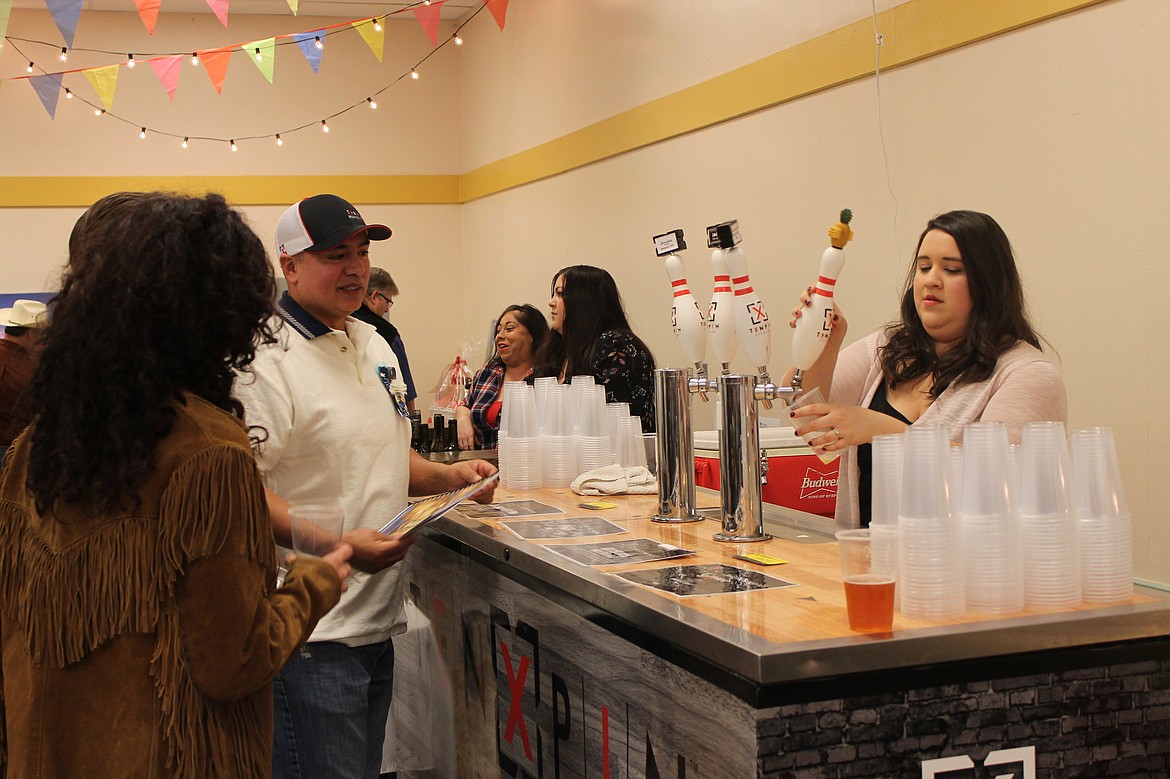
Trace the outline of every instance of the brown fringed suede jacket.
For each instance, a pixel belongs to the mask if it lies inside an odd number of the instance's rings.
[[[273,591],[276,562],[273,537],[261,481],[243,425],[236,418],[190,394],[177,407],[174,429],[157,449],[155,471],[138,492],[139,508],[133,515],[91,517],[67,506],[39,516],[25,486],[30,441],[26,432],[8,453],[0,479],[0,639],[3,651],[0,732],[0,777],[269,777],[271,770],[273,715],[270,680],[340,597],[339,579],[329,564],[304,558],[294,565],[283,588]]]

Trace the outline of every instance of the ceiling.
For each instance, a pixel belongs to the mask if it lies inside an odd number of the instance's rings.
[[[391,13],[422,4],[420,0],[393,2],[365,0],[300,0],[298,7],[298,16],[317,16],[350,18],[371,17]],[[287,0],[230,0],[229,13],[233,15],[292,15]],[[204,0],[161,0],[161,13],[214,13]],[[460,20],[481,5],[483,0],[445,0],[441,10],[441,18],[445,20]],[[134,0],[82,0],[82,11],[115,11],[137,13]],[[45,10],[45,0],[13,0],[12,7],[17,8]]]

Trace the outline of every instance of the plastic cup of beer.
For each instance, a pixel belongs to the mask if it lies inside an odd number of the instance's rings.
[[[293,548],[300,555],[319,557],[328,553],[337,547],[341,540],[344,523],[344,511],[339,505],[331,503],[313,503],[309,504],[296,504],[290,507],[289,512]]]
[[[885,544],[896,544],[896,539],[874,534],[868,528],[844,530],[835,533],[839,547],[850,630],[858,632],[891,632],[893,621],[896,569],[896,556],[873,547]]]

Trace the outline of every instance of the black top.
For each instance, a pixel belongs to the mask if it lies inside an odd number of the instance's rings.
[[[858,496],[860,523],[862,527],[868,527],[871,519],[872,493],[872,444],[864,444],[858,446],[857,456],[859,473],[858,480]],[[886,384],[884,379],[877,388],[869,408],[897,419],[908,425],[912,423],[888,402]]]
[[[407,402],[413,401],[417,396],[403,342],[396,327],[383,318],[376,314],[363,302],[360,308],[351,314],[354,318],[374,326],[379,334],[389,345],[397,357],[402,374],[401,378],[407,384],[407,390],[405,398]]]

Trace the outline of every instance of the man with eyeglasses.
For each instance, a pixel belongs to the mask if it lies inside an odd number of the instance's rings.
[[[411,373],[403,341],[397,328],[385,318],[388,312],[394,304],[393,298],[399,294],[399,289],[389,273],[384,269],[372,266],[370,272],[365,298],[360,308],[352,313],[353,317],[374,326],[379,334],[385,339],[398,359],[402,379],[407,387],[405,398],[409,410],[414,411],[417,394]]]

